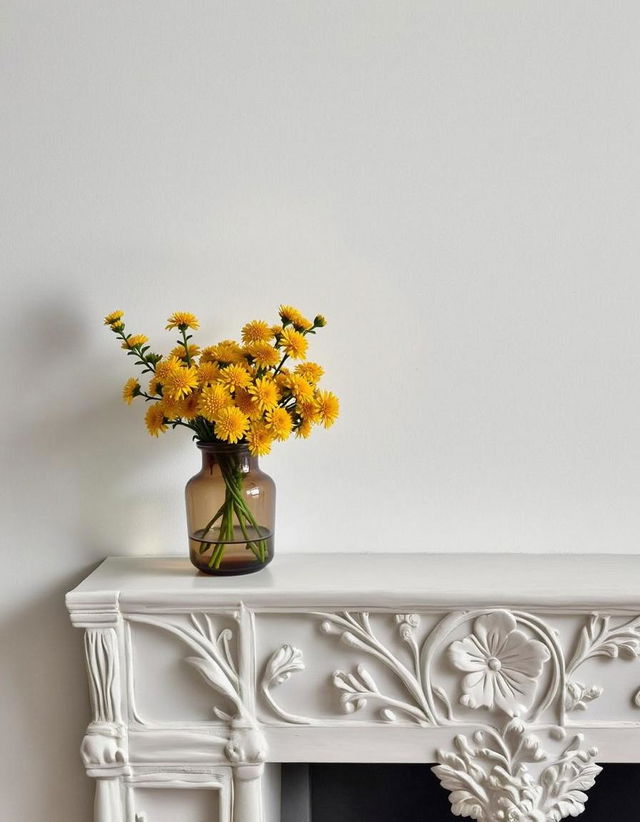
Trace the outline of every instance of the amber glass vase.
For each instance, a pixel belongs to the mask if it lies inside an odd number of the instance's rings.
[[[214,575],[227,575],[251,573],[264,567],[272,560],[274,551],[275,502],[275,485],[272,479],[259,469],[257,457],[252,456],[245,445],[230,445],[197,443],[202,455],[202,468],[186,485],[186,503],[191,562],[202,572]]]

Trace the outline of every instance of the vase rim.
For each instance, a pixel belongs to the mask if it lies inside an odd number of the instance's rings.
[[[227,452],[225,453],[233,452],[248,451],[249,447],[248,443],[236,443],[232,444],[228,443],[219,443],[213,442],[197,441],[196,445],[199,449],[204,450],[222,452]]]

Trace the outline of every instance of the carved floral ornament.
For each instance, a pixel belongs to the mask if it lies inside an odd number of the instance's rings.
[[[573,653],[567,663],[554,630],[537,616],[528,613],[487,608],[481,611],[449,613],[420,639],[420,615],[408,613],[394,615],[400,645],[388,646],[376,636],[368,612],[317,613],[322,632],[375,663],[372,670],[358,659],[352,671],[335,670],[331,678],[345,713],[353,714],[372,702],[383,722],[412,722],[427,726],[469,724],[469,711],[490,711],[490,722],[472,734],[470,741],[463,735],[454,736],[455,752],[437,751],[434,771],[449,794],[453,814],[487,822],[553,822],[582,813],[587,794],[601,768],[594,761],[597,749],[585,746],[582,734],[566,737],[565,711],[586,709],[587,703],[601,696],[602,688],[568,678],[586,661],[597,656],[635,658],[640,652],[640,616],[625,621],[592,613],[580,631]],[[267,664],[262,683],[263,693],[274,712],[287,722],[326,725],[326,721],[287,714],[274,699],[270,690],[304,668],[301,651],[288,645],[275,652]],[[466,710],[465,716],[457,716],[447,689],[434,683],[437,659],[460,674],[457,679],[458,703]],[[393,673],[402,695],[386,693],[377,683],[375,668],[381,665]],[[548,717],[555,716],[557,725],[549,727]],[[544,726],[536,724],[543,713],[546,717]],[[640,708],[640,691],[633,699]]]
[[[528,638],[522,631],[518,630],[515,618],[507,611],[499,611],[479,617],[475,620],[473,633],[462,640],[453,642],[448,649],[448,656],[454,667],[466,673],[462,681],[463,696],[459,699],[461,704],[472,709],[484,706],[490,709],[498,708],[512,716],[526,712],[531,706],[537,687],[537,680],[541,673],[543,665],[550,657],[549,650],[541,641]]]
[[[425,628],[418,613],[370,614],[364,611],[310,614],[326,637],[336,639],[354,654],[352,670],[334,670],[330,677],[342,708],[358,725],[355,715],[369,704],[382,722],[452,727],[453,751],[436,751],[435,775],[449,792],[453,815],[489,822],[555,822],[581,813],[600,768],[594,761],[598,751],[586,743],[581,734],[566,735],[565,711],[584,708],[603,691],[596,685],[586,685],[573,678],[575,671],[590,658],[636,657],[640,651],[640,616],[629,619],[592,614],[580,629],[567,662],[554,629],[534,614],[496,609],[450,612],[432,627]],[[215,630],[210,616],[191,614],[188,623],[178,623],[160,616],[135,614],[128,619],[153,625],[176,635],[194,652],[185,659],[225,701],[225,711],[215,705],[214,716],[229,725],[225,755],[231,766],[263,763],[268,756],[247,679],[243,680],[239,664],[240,646],[232,629]],[[304,670],[302,651],[286,643],[275,650],[263,666],[259,683],[264,706],[284,723],[307,725],[335,725],[335,718],[298,716],[285,710],[272,693]],[[380,640],[375,627],[388,619],[396,630],[393,639]],[[390,673],[398,688],[381,687],[380,667]],[[252,618],[242,612],[237,626],[240,634],[248,630]],[[455,726],[465,726],[465,735],[454,733]],[[109,682],[108,668],[101,664],[101,673]],[[367,717],[361,724],[370,726],[376,722]],[[426,761],[434,757],[425,750]],[[469,724],[478,728],[469,734]]]

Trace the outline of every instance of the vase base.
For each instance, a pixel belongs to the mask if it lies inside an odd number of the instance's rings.
[[[198,572],[205,576],[230,576],[245,575],[258,572],[270,564],[273,558],[269,558],[266,562],[259,562],[248,564],[238,565],[234,567],[221,568],[215,569],[194,564]]]

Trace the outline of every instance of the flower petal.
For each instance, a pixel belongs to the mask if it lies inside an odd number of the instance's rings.
[[[507,636],[516,628],[516,620],[509,612],[500,610],[477,618],[474,623],[474,632],[478,638],[482,645],[486,646],[490,656],[497,656],[502,645]]]
[[[548,648],[541,642],[527,638],[525,634],[517,630],[509,635],[502,649],[499,657],[503,667],[518,671],[530,677],[537,677],[541,672],[543,663],[551,657]]]
[[[459,670],[473,672],[480,671],[484,671],[486,667],[486,658],[478,648],[477,643],[473,642],[473,637],[469,636],[462,640],[457,640],[450,645],[447,650],[447,655],[453,666]]]

